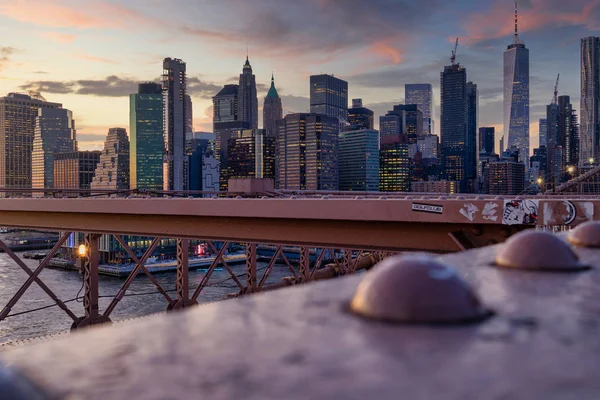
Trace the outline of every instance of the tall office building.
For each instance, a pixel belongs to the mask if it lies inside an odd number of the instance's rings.
[[[325,115],[329,117],[336,118],[340,121],[340,124],[345,124],[348,119],[348,82],[347,82],[332,75],[323,74],[310,76],[310,112],[313,113]]]
[[[33,150],[31,155],[32,189],[49,189],[54,188],[54,158],[56,153],[71,152],[77,150],[76,133],[72,112],[66,109],[58,108],[39,108],[36,123],[33,144]],[[34,197],[43,197],[45,193],[34,193]]]
[[[516,196],[522,194],[525,188],[525,166],[522,162],[518,162],[506,160],[494,162],[489,163],[489,175],[488,179],[489,190],[489,194],[496,195],[507,195]]]
[[[247,57],[243,67],[243,71],[239,78],[238,99],[238,120],[241,121],[247,122],[250,129],[258,129],[258,102],[255,76],[253,73],[252,68]]]
[[[59,189],[78,189],[89,190],[97,167],[100,160],[101,151],[71,151],[73,152],[55,154],[54,159],[54,188]],[[72,197],[78,197],[77,193],[69,194],[67,191],[67,196]]]
[[[264,100],[263,113],[263,126],[266,132],[266,137],[277,137],[277,122],[283,118],[283,113],[282,102],[275,87],[274,76],[272,76],[270,88]]]
[[[423,129],[425,134],[434,134],[434,123],[433,119],[434,111],[433,105],[434,107],[432,92],[432,84],[405,84],[405,104],[416,104],[423,115]]]
[[[189,190],[194,191],[219,192],[219,167],[215,155],[215,134],[208,132],[194,132],[186,134],[186,146],[189,150],[187,166],[188,166]],[[199,198],[200,195],[193,195]]]
[[[228,142],[230,138],[235,136],[240,130],[249,129],[249,123],[238,119],[238,103],[239,85],[225,85],[213,99],[213,128],[215,135],[215,156],[219,165],[219,187],[221,191],[227,191],[228,187],[229,172],[228,165]]]
[[[562,164],[564,170],[569,166],[577,166],[579,163],[579,127],[577,121],[577,114],[570,102],[570,96],[564,95],[558,97],[558,131],[559,143],[563,149],[563,157]]]
[[[339,168],[339,189],[343,191],[379,191],[379,131],[365,128],[357,130],[340,132],[339,137],[339,154],[338,158]]]
[[[130,189],[163,190],[163,164],[164,154],[162,85],[150,82],[139,85],[137,94],[130,94]]]
[[[508,135],[508,148],[514,146],[519,149],[519,160],[528,166],[529,147],[529,52],[524,43],[519,40],[518,33],[516,1],[515,4],[515,27],[513,43],[509,45],[504,53],[504,133]]]
[[[32,188],[32,155],[36,121],[39,109],[55,109],[62,108],[61,104],[48,102],[43,99],[10,92],[7,96],[0,98],[0,187],[7,188]]]
[[[600,37],[587,37],[581,39],[581,86],[580,109],[580,126],[581,148],[580,160],[581,164],[590,163],[597,163],[600,158]]]
[[[386,118],[380,117],[380,129],[385,130],[382,134],[384,136],[389,133],[406,135],[407,139],[410,144],[417,144],[417,138],[423,136],[423,114],[414,103],[405,105],[400,104],[393,107],[393,110],[388,111],[385,117]],[[390,116],[399,116],[396,123],[396,119]]]
[[[365,129],[374,130],[374,112],[367,108],[363,107],[362,99],[352,99],[352,107],[348,111],[348,118],[349,130]]]
[[[406,135],[398,134],[391,134],[383,135],[383,133],[380,137],[379,164],[379,190],[383,192],[408,192],[410,189],[410,161],[408,151],[409,145]]]
[[[287,115],[278,123],[278,135],[276,143],[276,186],[281,189],[306,190],[338,190],[338,143],[339,119],[320,114],[295,113]]]
[[[464,193],[468,190],[467,172],[468,114],[469,108],[467,94],[467,84],[466,69],[459,64],[454,64],[444,67],[441,77],[441,138],[442,170],[443,178],[450,181],[461,181],[460,191]]]
[[[563,168],[561,140],[559,134],[559,105],[553,102],[552,104],[548,105],[546,110],[547,134],[547,173],[553,177],[551,178],[556,180]]]
[[[108,189],[125,190],[130,188],[129,170],[130,164],[130,153],[129,142],[126,130],[122,128],[110,128],[91,184],[91,189]]]
[[[228,149],[229,169],[230,169],[229,178],[254,178],[275,179],[275,137],[267,136],[265,130],[261,129],[249,129],[240,131],[237,136],[229,139]]]
[[[539,120],[539,146],[546,146],[547,144],[547,120],[544,118],[540,119]]]
[[[163,172],[164,173],[163,184],[165,190],[187,190],[184,168],[186,154],[185,149],[185,135],[188,128],[188,120],[191,114],[186,108],[190,105],[186,100],[186,63],[178,59],[164,58],[163,65],[162,87],[163,91],[163,126],[165,148]]]
[[[467,89],[468,116],[467,125],[467,140],[466,144],[467,156],[465,160],[466,172],[466,176],[470,186],[467,190],[474,191],[473,182],[477,177],[477,171],[478,157],[479,153],[477,143],[478,121],[479,106],[478,101],[478,92],[477,85],[472,82],[467,82]]]
[[[186,125],[185,132],[186,134],[195,132],[194,131],[193,122],[193,103],[190,96],[186,94],[185,97],[185,115]]]
[[[478,151],[480,152],[484,151],[486,153],[490,154],[495,152],[495,127],[479,127],[479,140]]]

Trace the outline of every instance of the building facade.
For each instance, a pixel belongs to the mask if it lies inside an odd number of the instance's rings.
[[[519,159],[526,165],[528,164],[529,150],[529,124],[530,118],[529,107],[529,52],[524,43],[519,39],[517,25],[517,14],[515,8],[515,29],[513,43],[508,46],[504,53],[504,71],[503,75],[504,81],[504,132],[508,137],[507,148],[514,146],[520,150]]]
[[[43,99],[16,93],[9,93],[7,96],[0,98],[0,187],[9,188],[23,188],[30,189],[32,185],[32,155],[36,121],[39,114],[39,109],[57,109],[62,108],[61,104],[48,102]]]
[[[247,57],[243,67],[243,71],[239,78],[238,97],[238,120],[248,123],[250,129],[258,129],[258,102],[256,86],[256,79],[251,66]]]
[[[400,134],[382,134],[380,137],[379,162],[379,183],[380,191],[385,192],[408,192],[410,189],[410,170],[409,147],[407,136]]]
[[[50,189],[54,188],[54,158],[56,153],[72,152],[77,150],[76,133],[72,112],[66,109],[58,108],[39,108],[36,120],[35,131],[33,143],[33,150],[31,155],[32,189]],[[34,193],[33,197],[43,197],[45,193]]]
[[[547,144],[547,121],[545,118],[541,118],[540,120],[539,118],[539,146],[546,146]]]
[[[416,181],[411,183],[411,191],[419,193],[443,193],[452,194],[459,193],[460,186],[460,182],[454,181],[441,180],[439,181]]]
[[[362,99],[352,99],[352,107],[348,111],[348,130],[356,130],[363,129],[374,130],[374,112],[367,108],[363,107]]]
[[[348,82],[331,75],[322,74],[320,75],[314,75],[310,76],[310,112],[314,114],[321,114],[329,117],[338,119],[342,125],[348,121]]]
[[[130,164],[130,148],[126,130],[122,128],[110,128],[103,149],[100,156],[91,185],[92,190],[97,189],[126,190],[130,188],[129,170]]]
[[[264,100],[263,113],[263,125],[267,137],[271,137],[275,138],[277,135],[277,122],[283,118],[283,110],[281,98],[279,96],[274,83],[274,76],[272,76],[270,88]]]
[[[78,189],[87,190],[91,189],[91,184],[98,164],[100,160],[101,151],[74,151],[72,152],[55,154],[54,161],[54,188],[59,189]],[[66,196],[78,197],[78,194],[69,194],[67,191]]]
[[[481,152],[483,151],[487,153],[495,153],[495,127],[479,127],[479,138],[478,151]]]
[[[489,163],[489,179],[488,183],[489,189],[489,194],[494,195],[508,195],[515,196],[523,193],[525,188],[525,166],[522,162],[508,161],[499,161]]]
[[[473,193],[474,189],[473,183],[477,177],[477,167],[478,161],[477,159],[479,154],[478,149],[477,135],[478,131],[478,113],[479,109],[477,85],[472,82],[467,82],[467,128],[466,155],[465,164],[466,176],[468,183],[468,191]]]
[[[360,129],[358,130],[341,132],[339,135],[339,154],[338,158],[339,168],[339,189],[343,191],[379,191],[379,131],[370,129]]]
[[[219,192],[219,169],[218,162],[215,156],[215,134],[207,132],[194,132],[186,136],[186,148],[188,148],[188,160],[187,164],[188,168],[189,186],[189,190],[194,191],[215,192]],[[200,197],[199,193],[192,196]],[[209,196],[208,193],[205,197]]]
[[[565,169],[569,166],[575,166],[579,165],[579,128],[577,114],[570,102],[570,96],[563,95],[558,97],[558,131],[559,143],[563,150],[562,168]]]
[[[163,177],[164,148],[163,125],[163,110],[162,85],[150,82],[139,85],[137,94],[130,94],[130,189],[140,189],[162,191],[164,186]]]
[[[275,179],[275,138],[271,136],[267,136],[265,130],[259,129],[240,130],[237,135],[229,139],[228,149],[229,169],[230,167],[229,178],[258,178]]]
[[[433,119],[434,111],[434,105],[432,93],[432,84],[405,84],[405,104],[416,104],[418,108],[423,114],[423,129],[425,134],[434,134],[434,123]]]
[[[581,153],[580,158],[582,164],[597,164],[600,157],[600,37],[587,37],[581,39],[581,82],[580,115]]]
[[[276,187],[280,189],[303,190],[338,190],[338,141],[339,123],[338,119],[319,114],[296,113],[287,115],[278,124],[278,135],[276,143]]]
[[[164,58],[163,65],[162,87],[163,91],[163,117],[164,147],[163,186],[165,190],[186,190],[185,183],[185,135],[188,128],[188,118],[192,115],[185,105],[189,105],[186,100],[187,92],[186,63],[178,59]]]

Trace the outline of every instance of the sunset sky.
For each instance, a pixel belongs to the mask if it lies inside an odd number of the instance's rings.
[[[250,61],[257,78],[260,106],[266,93],[272,70],[286,112],[308,110],[309,74],[330,73],[349,81],[349,98],[360,97],[378,116],[403,100],[405,83],[432,83],[435,89],[436,131],[439,127],[439,72],[448,62],[455,37],[460,37],[457,61],[466,66],[468,79],[478,84],[480,95],[480,126],[494,126],[502,132],[502,53],[512,40],[514,1],[508,0],[120,0],[0,0],[0,95],[38,89],[47,100],[59,102],[74,112],[80,149],[100,148],[109,127],[128,127],[129,94],[136,91],[138,82],[159,79],[163,57],[180,58],[187,62],[188,88],[194,102],[194,130],[212,131],[211,98],[224,83],[235,83],[241,70],[248,46]],[[538,119],[545,114],[545,105],[550,102],[557,73],[561,75],[559,93],[571,95],[575,108],[579,111],[579,41],[583,36],[600,36],[600,0],[520,0],[520,37],[530,50],[532,147],[538,147]]]

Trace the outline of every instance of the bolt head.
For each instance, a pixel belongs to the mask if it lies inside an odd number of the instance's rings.
[[[475,294],[466,282],[458,276],[454,269],[433,257],[424,255],[402,255],[387,258],[375,266],[360,283],[350,304],[350,311],[364,317],[399,323],[445,324],[471,322],[483,319],[492,313],[483,307]]]
[[[578,226],[568,234],[567,239],[572,245],[580,247],[600,248],[600,221],[588,221]]]
[[[505,243],[497,252],[495,262],[498,267],[526,270],[532,270],[552,272],[567,272],[583,270],[590,268],[580,263],[578,257],[569,244],[564,241],[558,236],[548,232],[532,230],[526,230],[510,237]]]

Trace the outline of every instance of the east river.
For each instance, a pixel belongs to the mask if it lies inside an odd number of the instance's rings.
[[[71,318],[57,306],[8,318],[0,322],[0,343],[57,333],[69,330],[72,322]],[[113,321],[127,319],[165,311],[167,306],[165,299],[145,275],[140,275],[134,281],[111,315]],[[63,301],[75,299],[79,292],[79,301],[71,301],[66,305],[78,316],[84,316],[82,300],[82,276],[77,272],[52,269],[45,269],[40,275],[41,280]],[[29,277],[7,254],[0,253],[0,309],[4,307],[19,288]],[[225,269],[214,270],[207,286],[203,290],[198,300],[202,303],[224,299],[228,294],[238,292],[238,288]],[[18,313],[54,304],[49,296],[34,282],[11,310],[11,314]],[[99,284],[99,295],[111,297],[100,297],[100,308],[101,312],[109,305],[112,298],[122,286],[124,279],[101,276]],[[175,297],[174,291],[176,279],[175,271],[154,275],[171,297]],[[275,265],[266,283],[277,283],[284,277],[292,274],[285,265]],[[190,296],[205,274],[206,270],[190,271]],[[39,264],[38,260],[23,259],[20,252],[19,256],[33,271]],[[231,266],[236,275],[245,274],[245,264]],[[266,263],[259,263],[257,267],[260,281]],[[244,282],[246,277],[242,276],[239,281]]]

